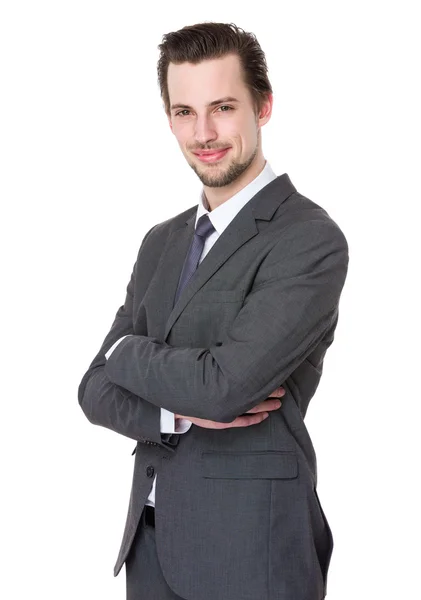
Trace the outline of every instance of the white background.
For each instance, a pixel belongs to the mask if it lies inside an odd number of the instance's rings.
[[[162,34],[202,21],[233,22],[256,35],[267,57],[274,96],[273,119],[262,129],[264,154],[277,175],[287,172],[299,191],[324,207],[345,232],[350,248],[350,261],[335,340],[326,357],[323,378],[305,420],[318,454],[318,491],[335,538],[328,585],[328,600],[416,599],[419,595],[420,526],[419,463],[419,386],[420,338],[419,307],[420,99],[419,27],[414,2],[320,2],[233,3],[149,3],[82,0],[25,2],[5,0],[0,8],[1,308],[2,425],[1,440],[1,597],[10,600],[26,598],[101,600],[125,598],[125,573],[112,577],[123,530],[131,485],[134,441],[88,422],[78,404],[78,384],[101,344],[121,304],[140,243],[149,228],[197,203],[200,182],[183,158],[163,111],[155,71]]]

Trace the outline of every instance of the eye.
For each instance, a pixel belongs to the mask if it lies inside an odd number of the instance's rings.
[[[191,112],[187,109],[183,109],[175,114],[175,116],[186,116],[181,114]],[[218,106],[218,110],[222,108],[226,108],[229,109],[228,111],[224,110],[220,112],[229,112],[230,110],[234,110],[233,108],[227,105],[223,105],[219,107]]]
[[[186,112],[190,112],[186,109],[185,109],[181,111],[180,111],[175,114],[175,116],[179,116],[180,115],[181,117],[181,113]]]

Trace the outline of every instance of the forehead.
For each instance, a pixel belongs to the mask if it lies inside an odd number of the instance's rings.
[[[228,96],[233,96],[241,100],[246,96],[248,91],[243,81],[238,55],[229,55],[221,58],[206,60],[196,64],[187,62],[177,65],[173,63],[169,64],[167,77],[170,100],[171,104],[178,103],[204,105],[216,98]]]

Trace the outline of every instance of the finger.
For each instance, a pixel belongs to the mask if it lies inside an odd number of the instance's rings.
[[[266,412],[262,412],[255,415],[249,417],[244,415],[245,416],[240,416],[235,419],[231,424],[230,422],[230,427],[246,427],[255,424],[259,423],[270,415]]]
[[[281,387],[279,387],[267,397],[281,397],[285,395],[285,389]]]
[[[278,398],[272,398],[274,399],[269,399],[264,401],[258,405],[254,407],[248,411],[245,412],[247,413],[260,413],[264,411],[273,410],[279,409],[282,404],[282,401]]]

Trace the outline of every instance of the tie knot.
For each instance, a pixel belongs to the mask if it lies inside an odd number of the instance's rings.
[[[211,231],[215,231],[215,229],[212,224],[209,218],[208,214],[203,214],[198,220],[197,225],[195,231],[195,233],[201,237],[202,237],[206,238],[207,236]]]

